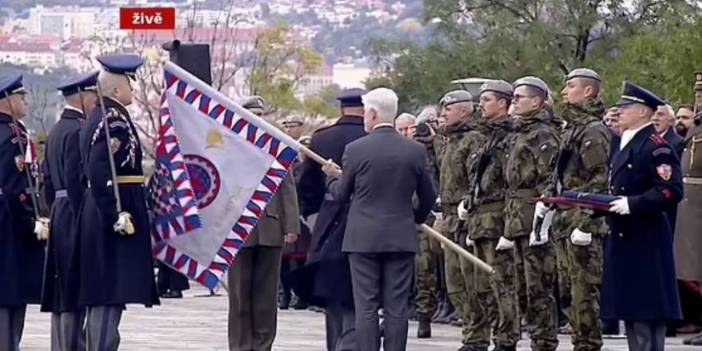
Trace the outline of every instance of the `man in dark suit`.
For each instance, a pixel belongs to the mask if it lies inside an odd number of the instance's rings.
[[[96,106],[98,98],[96,91],[98,72],[93,72],[72,78],[59,87],[66,101],[66,105],[59,120],[49,134],[46,147],[45,197],[51,208],[51,221],[44,275],[41,311],[52,312],[51,323],[51,338],[52,350],[82,350],[84,345],[81,336],[85,313],[78,305],[79,283],[79,232],[75,225],[76,220],[87,184],[87,180],[80,170],[79,132],[85,122],[85,118]]]
[[[380,350],[380,339],[378,309],[382,306],[384,310],[385,325],[383,338],[385,350],[400,351],[406,348],[408,325],[407,303],[414,271],[414,256],[418,249],[417,225],[425,221],[433,205],[436,195],[431,179],[425,168],[425,152],[423,146],[402,136],[395,131],[393,124],[397,111],[397,94],[386,88],[378,88],[364,95],[364,125],[369,135],[349,144],[343,154],[343,172],[330,160],[322,169],[328,175],[327,186],[333,199],[341,201],[351,201],[348,220],[345,231],[342,250],[349,254],[356,317],[355,324],[359,349],[365,351]],[[412,207],[412,198],[416,193],[418,200],[417,208]]]
[[[298,202],[293,171],[291,170],[265,209],[243,247],[238,253],[228,274],[229,300],[228,333],[230,351],[268,351],[272,349],[277,329],[277,308],[276,299],[278,291],[278,279],[280,272],[283,243],[293,244],[297,239],[300,230]],[[264,103],[262,97],[254,96],[244,102],[242,106],[258,116],[263,115]]]
[[[325,186],[325,176],[319,164],[311,159],[306,159],[301,167],[301,173],[298,184],[301,200],[301,210],[303,218],[318,213],[313,232],[312,242],[307,265],[294,274],[293,289],[309,303],[325,308],[327,345],[327,351],[357,351],[354,327],[354,312],[350,270],[347,256],[341,251],[349,205],[348,201],[341,201],[331,197]],[[317,130],[312,137],[310,149],[326,159],[330,158],[337,164],[341,164],[343,152],[347,144],[366,135],[363,123],[362,89],[350,89],[342,92],[337,98],[340,103],[342,116],[334,125]]]
[[[663,101],[653,93],[634,84],[626,83],[618,105],[620,109],[619,125],[624,129],[619,145],[612,159],[610,178],[610,192],[620,197],[611,203],[609,220],[611,232],[605,243],[601,301],[602,319],[625,320],[629,350],[664,350],[666,320],[681,319],[672,246],[672,233],[665,212],[682,199],[682,182],[679,160],[674,150],[656,131],[650,120],[658,106],[665,105]]]

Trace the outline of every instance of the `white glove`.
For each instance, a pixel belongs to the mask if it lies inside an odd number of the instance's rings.
[[[617,199],[610,202],[610,207],[609,211],[612,212],[616,213],[620,215],[628,215],[630,214],[630,210],[629,206],[628,199],[627,197],[621,197]]]
[[[575,228],[572,233],[570,237],[572,244],[578,246],[585,246],[589,245],[592,241],[592,234],[581,231],[579,228]]]
[[[42,217],[35,221],[34,233],[36,236],[38,241],[39,240],[47,240],[49,236],[49,219]]]
[[[535,229],[536,226],[534,225],[530,234],[529,246],[538,246],[546,244],[549,240],[549,236],[550,228],[552,224],[554,215],[555,215],[555,210],[547,210],[543,216],[543,218],[539,233],[540,238],[537,240]],[[538,222],[537,221],[537,217],[535,212],[534,223]]]
[[[458,217],[460,220],[464,220],[464,221],[468,219],[468,212],[466,208],[465,207],[465,199],[458,204],[457,209]]]
[[[535,212],[534,216],[537,217],[544,217],[549,210],[549,207],[544,204],[543,202],[539,201],[536,204],[535,208]]]
[[[467,247],[472,247],[474,245],[474,241],[469,238],[469,236],[466,236],[465,243]],[[460,205],[459,206],[460,208]],[[459,216],[460,218],[460,215]]]
[[[131,235],[135,233],[135,229],[133,224],[132,217],[128,212],[120,212],[117,222],[113,226],[114,231],[123,235]]]
[[[505,238],[506,237],[500,237],[500,238],[497,245],[495,249],[497,251],[508,250],[513,248],[514,246],[514,242]]]

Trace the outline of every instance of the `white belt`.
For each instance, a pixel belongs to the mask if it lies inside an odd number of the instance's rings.
[[[68,193],[67,190],[63,189],[64,190],[56,190],[55,193],[55,199],[64,198],[68,197]]]
[[[686,184],[698,185],[702,185],[702,177],[683,177],[683,183]]]

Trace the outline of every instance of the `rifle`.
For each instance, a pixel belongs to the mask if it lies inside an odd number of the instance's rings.
[[[493,151],[498,139],[496,133],[487,145],[486,143],[481,151],[479,160],[475,163],[471,169],[471,175],[470,183],[472,187],[471,195],[469,197],[466,206],[467,211],[470,213],[474,212],[476,207],[478,206],[479,200],[481,194],[480,189],[480,185],[483,176],[493,156]]]
[[[572,128],[567,135],[557,152],[551,160],[549,167],[552,171],[548,179],[545,194],[548,197],[558,196],[562,190],[562,178],[563,172],[568,162],[572,156],[573,150],[571,146],[572,141],[575,135],[576,129]],[[541,240],[540,234],[544,219],[544,216],[537,216],[534,229],[537,240]]]

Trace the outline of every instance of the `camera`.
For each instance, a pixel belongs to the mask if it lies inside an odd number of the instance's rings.
[[[421,122],[416,125],[415,134],[416,137],[427,137],[431,135],[431,128],[427,122]]]

